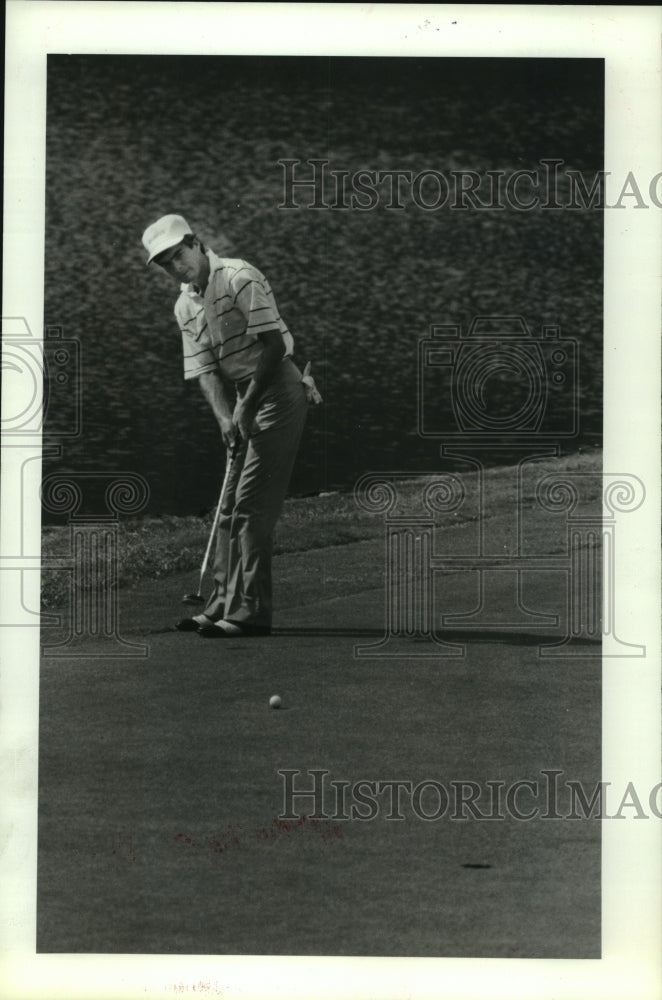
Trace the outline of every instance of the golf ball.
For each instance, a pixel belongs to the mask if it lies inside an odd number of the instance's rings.
[[[276,709],[280,708],[282,704],[282,701],[279,695],[272,695],[269,700],[269,704],[271,708]]]

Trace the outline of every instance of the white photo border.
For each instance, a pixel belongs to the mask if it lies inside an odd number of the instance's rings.
[[[43,311],[46,59],[48,53],[245,55],[349,55],[480,57],[605,58],[606,103],[605,169],[619,180],[631,173],[647,182],[662,170],[661,9],[657,7],[468,5],[41,2],[7,0],[6,62],[4,316],[24,316],[36,337],[42,335]],[[661,992],[660,968],[662,857],[660,820],[603,822],[603,956],[602,960],[372,959],[209,956],[36,955],[35,949],[39,629],[2,628],[2,802],[9,832],[3,836],[2,872],[0,994],[7,1000],[32,997],[54,1000],[172,997],[174,984],[212,983],[222,997],[414,997],[601,998],[654,1000]],[[625,634],[648,647],[646,658],[634,661],[615,657],[603,661],[603,776],[618,786],[653,787],[660,779],[659,384],[661,208],[639,211],[629,202],[624,210],[605,211],[604,472],[634,474],[646,484],[646,504],[623,520],[617,569],[617,614]],[[3,535],[6,540],[17,527],[11,501],[20,457],[10,448],[3,449]],[[40,511],[29,511],[27,544],[32,555],[39,552]],[[10,573],[0,573],[3,599]],[[38,582],[29,601],[38,606]]]

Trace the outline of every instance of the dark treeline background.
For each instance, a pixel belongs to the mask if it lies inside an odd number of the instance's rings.
[[[423,210],[411,201],[407,184],[402,186],[404,210],[387,209],[387,187],[373,210],[311,210],[309,191],[296,192],[299,210],[283,210],[283,159],[328,159],[330,170],[436,170],[450,177],[450,170],[539,170],[542,158],[558,158],[590,180],[603,166],[603,63],[598,60],[98,56],[49,56],[47,130],[46,322],[81,343],[82,435],[66,443],[62,457],[45,461],[45,471],[136,471],[150,482],[149,513],[199,514],[215,503],[224,464],[219,434],[197,386],[182,379],[180,337],[172,312],[178,289],[158,270],[145,267],[140,233],[166,211],[184,214],[204,241],[219,253],[244,257],[266,272],[295,340],[297,361],[312,361],[325,406],[312,410],[291,486],[292,494],[349,488],[365,470],[433,471],[439,467],[439,441],[418,436],[418,343],[435,323],[468,324],[476,314],[522,314],[535,334],[551,323],[580,345],[579,392],[569,392],[567,406],[580,405],[580,435],[561,442],[566,449],[599,444],[602,424],[602,212],[595,210]],[[524,389],[501,371],[490,388],[497,403]],[[52,389],[46,431],[56,436],[66,408]]]

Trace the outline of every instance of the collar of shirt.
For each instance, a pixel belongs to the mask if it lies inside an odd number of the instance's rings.
[[[203,297],[198,287],[191,283],[180,283],[180,291],[188,295],[193,298],[202,299]],[[211,276],[213,272],[222,266],[221,260],[211,249],[206,249],[206,255],[210,263],[210,271],[209,280],[211,280]]]

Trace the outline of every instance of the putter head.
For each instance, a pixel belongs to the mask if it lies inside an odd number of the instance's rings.
[[[182,603],[188,605],[200,605],[205,603],[205,599],[202,595],[198,594],[186,594],[182,599]]]

